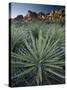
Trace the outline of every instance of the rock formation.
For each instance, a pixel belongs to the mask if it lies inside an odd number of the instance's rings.
[[[23,19],[23,15],[18,15],[14,20],[22,21]]]
[[[39,13],[33,12],[29,10],[27,14],[25,14],[27,15],[23,17],[23,15],[19,15],[14,19],[20,21],[25,20],[26,21],[30,21],[34,19],[37,19],[47,21],[54,21],[52,22],[58,21],[62,22],[65,21],[65,10],[52,10],[45,14],[46,13],[40,12]]]

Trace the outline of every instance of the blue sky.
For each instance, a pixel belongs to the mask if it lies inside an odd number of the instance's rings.
[[[64,9],[66,8],[64,6],[60,6],[50,5],[36,4],[32,4],[20,3],[11,3],[11,11],[9,6],[9,12],[11,12],[11,18],[13,18],[17,16],[17,15],[21,15],[25,16],[27,14],[28,10],[32,10],[31,11],[39,13],[40,12],[46,13],[51,10],[55,10]]]

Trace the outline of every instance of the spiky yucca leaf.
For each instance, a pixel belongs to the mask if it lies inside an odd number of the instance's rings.
[[[42,28],[40,28],[38,33],[38,37],[35,37],[32,31],[29,32],[29,38],[23,38],[23,41],[21,42],[21,46],[18,44],[19,45],[15,51],[12,50],[11,55],[11,59],[12,57],[11,61],[12,73],[13,71],[11,79],[13,80],[17,80],[18,83],[18,80],[22,80],[23,82],[23,80],[27,81],[28,84],[29,82],[29,85],[38,85],[51,84],[55,84],[64,83],[65,74],[64,71],[63,67],[65,63],[64,58],[64,48],[62,50],[61,45],[62,44],[63,44],[63,48],[64,46],[63,42],[64,40],[64,31],[59,29],[59,30],[54,29],[50,30],[44,30],[43,32]],[[30,82],[32,78],[32,82],[30,83]],[[20,35],[21,37],[23,36],[21,35]],[[15,71],[12,70],[15,69]],[[24,84],[27,85],[26,83]],[[59,34],[60,32],[60,36]],[[52,77],[53,75],[53,79]],[[33,82],[34,80],[34,84]]]

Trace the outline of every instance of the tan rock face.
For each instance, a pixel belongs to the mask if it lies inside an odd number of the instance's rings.
[[[32,11],[28,11],[27,17],[32,17],[33,15]]]
[[[29,10],[26,16],[25,16],[28,21],[30,21],[34,18],[37,18],[37,14],[36,13]]]
[[[64,21],[65,11],[63,10],[56,10],[54,11],[50,11],[48,14],[49,18],[48,19],[52,21]]]
[[[29,10],[26,16],[29,18],[31,17],[32,18],[36,18],[37,17],[37,13],[30,11]]]
[[[56,11],[50,10],[52,11],[48,12],[48,16],[53,16],[55,12]]]
[[[16,20],[20,20],[31,21],[33,18],[42,20],[47,21],[62,21],[62,23],[65,19],[65,11],[63,10],[52,10],[50,11],[46,14],[45,14],[41,12],[39,13],[33,12],[29,10],[26,16],[23,17],[22,15],[18,15],[15,19]]]

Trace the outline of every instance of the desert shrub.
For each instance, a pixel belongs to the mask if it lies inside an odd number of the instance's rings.
[[[54,23],[55,24],[49,24],[49,25],[45,23],[39,22],[38,24],[34,24],[32,21],[32,24],[28,27],[30,28],[23,28],[23,26],[22,26],[18,28],[17,28],[13,26],[11,30],[11,43],[12,47],[10,48],[12,48],[11,53],[11,76],[12,86],[22,86],[39,85],[44,85],[59,84],[63,84],[65,81],[65,72],[64,68],[65,64],[65,58],[64,60],[65,56],[64,43],[64,27],[61,27],[60,23],[59,25]]]

